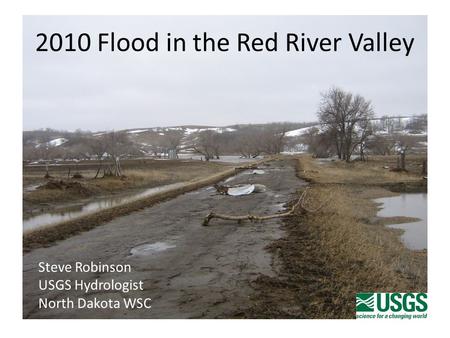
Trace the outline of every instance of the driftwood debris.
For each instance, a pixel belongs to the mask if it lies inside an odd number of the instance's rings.
[[[285,217],[292,215],[298,207],[307,212],[313,213],[319,210],[325,205],[328,200],[315,209],[311,209],[306,206],[306,197],[309,187],[307,187],[302,193],[297,201],[289,210],[285,212],[268,215],[258,216],[249,214],[247,215],[230,215],[211,212],[205,217],[203,222],[203,226],[208,226],[211,219],[216,218],[226,220],[234,220],[240,222],[246,220],[253,222],[260,222],[271,219]]]
[[[228,191],[228,189],[229,187],[224,185],[214,184],[214,187],[219,194],[226,195]]]

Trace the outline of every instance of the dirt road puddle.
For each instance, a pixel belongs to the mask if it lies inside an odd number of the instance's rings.
[[[143,244],[133,248],[130,250],[130,254],[134,256],[142,256],[151,255],[155,253],[161,252],[175,247],[177,246],[166,242],[156,242],[154,243],[149,243]]]
[[[42,214],[28,218],[23,220],[23,231],[27,231],[32,230],[46,226],[48,226],[80,217],[97,211],[106,209],[125,204],[131,202],[163,192],[183,186],[184,182],[176,183],[147,189],[138,193],[128,195],[116,196],[108,198],[103,198],[99,200],[88,203],[73,210],[61,210]]]
[[[427,248],[427,193],[409,193],[407,194],[402,194],[399,196],[375,199],[375,202],[382,203],[383,205],[382,209],[378,212],[377,216],[384,217],[390,217],[401,216],[418,218],[421,220],[414,222],[388,225],[388,227],[405,230],[401,237],[403,243],[411,250],[421,250]]]

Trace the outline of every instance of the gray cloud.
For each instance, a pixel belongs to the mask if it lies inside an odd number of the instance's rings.
[[[68,130],[81,129],[98,130],[190,124],[221,125],[278,121],[314,121],[321,92],[334,85],[359,93],[372,100],[377,114],[426,114],[427,101],[426,16],[365,16],[329,17],[325,16],[249,17],[101,17],[97,16],[73,17],[24,17],[24,130],[49,127]],[[365,33],[372,37],[376,31],[388,32],[390,36],[415,38],[411,55],[407,57],[402,53],[354,53],[345,42],[337,53],[287,53],[282,50],[276,53],[240,53],[232,51],[225,53],[167,53],[161,50],[157,53],[142,52],[112,53],[100,53],[94,50],[84,53],[35,53],[37,32],[58,32],[62,34],[88,32],[94,37],[100,32],[111,32],[130,37],[147,37],[158,31],[162,39],[167,32],[189,39],[195,34],[205,32],[214,37],[229,37],[233,49],[236,33],[245,32],[255,36],[268,37],[276,30],[281,38],[288,32],[299,33],[304,32],[311,37],[340,36],[346,38],[348,33]]]

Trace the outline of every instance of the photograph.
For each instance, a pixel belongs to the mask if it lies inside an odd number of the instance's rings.
[[[428,15],[22,15],[23,109],[21,154],[22,195],[22,319],[159,319],[355,319],[373,323],[426,321],[428,316],[428,80]]]

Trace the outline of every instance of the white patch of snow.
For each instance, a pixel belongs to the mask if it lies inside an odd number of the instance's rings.
[[[67,142],[68,140],[64,138],[56,138],[58,139],[54,139],[48,142],[49,145],[55,147],[59,146]]]
[[[314,125],[312,126],[289,131],[285,135],[288,137],[295,137],[303,135],[307,133],[314,128],[319,128],[320,130],[320,126],[318,125]]]
[[[209,130],[214,131],[218,133],[229,132],[233,132],[237,130],[232,128],[214,127],[209,127],[207,128],[186,128],[185,130],[185,134],[187,135],[191,135],[191,134],[205,131]]]
[[[45,145],[49,147],[57,147],[69,141],[67,140],[69,139],[61,138],[56,138],[46,143],[38,144],[34,147],[37,148],[38,148]]]
[[[192,128],[186,128],[185,133],[187,135],[189,135],[198,131],[198,129]]]
[[[130,134],[135,134],[142,133],[148,131],[148,129],[140,129],[136,130],[131,130],[126,133]]]

